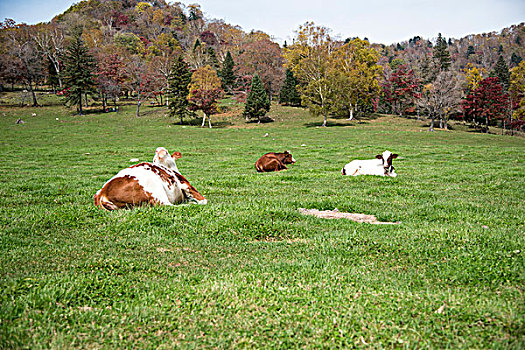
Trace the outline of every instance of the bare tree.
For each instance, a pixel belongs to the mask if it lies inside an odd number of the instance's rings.
[[[461,103],[461,99],[462,93],[460,81],[458,78],[457,74],[450,71],[442,71],[433,83],[425,85],[422,96],[418,103],[420,107],[426,110],[431,120],[429,131],[433,131],[435,119],[439,118],[441,128],[448,129],[448,123],[447,125],[448,116],[456,110]]]
[[[40,51],[45,55],[46,55],[53,65],[57,74],[58,79],[59,87],[62,88],[62,83],[60,61],[60,57],[63,55],[65,46],[64,41],[64,35],[62,31],[56,27],[45,26],[41,28],[32,34],[32,38],[36,43]]]

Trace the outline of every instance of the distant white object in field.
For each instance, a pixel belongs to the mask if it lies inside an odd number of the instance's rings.
[[[60,118],[56,118],[57,122],[59,119]]]
[[[32,116],[35,117],[38,115],[36,113],[32,113]]]
[[[398,157],[398,154],[393,154],[387,150],[382,154],[376,155],[376,159],[364,160],[354,160],[349,163],[345,165],[341,171],[342,175],[358,176],[359,175],[370,175],[383,176],[396,177],[397,175],[393,166],[392,165],[392,160]]]
[[[20,118],[14,123],[17,124],[24,124],[25,122]]]
[[[262,137],[266,137],[270,134],[267,133]]]
[[[139,162],[139,158],[132,158],[128,161],[133,162]]]

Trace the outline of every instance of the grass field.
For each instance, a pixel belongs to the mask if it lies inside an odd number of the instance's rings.
[[[453,131],[426,132],[425,122],[379,115],[359,121],[331,120],[328,128],[317,128],[322,119],[310,117],[305,110],[274,106],[270,115],[277,121],[269,124],[246,124],[229,102],[225,114],[214,119],[215,129],[176,125],[159,109],[144,107],[145,116],[135,119],[132,104],[115,113],[78,116],[58,105],[36,108],[0,107],[0,348],[236,348],[525,348],[525,138],[474,133],[459,125]],[[209,201],[208,206],[186,205],[105,212],[94,207],[92,197],[104,182],[130,163],[131,158],[150,161],[158,145],[183,153],[177,167]],[[386,149],[401,155],[394,162],[398,178],[341,177],[340,168],[353,158],[370,158]],[[401,221],[400,225],[373,225],[303,216],[297,208],[331,209],[376,215],[382,221]],[[297,161],[287,172],[258,174],[252,165],[264,152],[290,150]],[[15,125],[16,118],[22,118],[26,124]]]

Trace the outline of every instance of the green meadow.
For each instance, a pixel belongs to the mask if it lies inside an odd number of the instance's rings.
[[[60,349],[173,348],[411,348],[525,349],[525,138],[477,133],[458,122],[452,125],[453,130],[428,132],[428,122],[376,114],[359,120],[330,119],[328,128],[320,128],[321,118],[311,117],[306,110],[274,105],[269,115],[276,121],[268,124],[245,123],[236,104],[225,100],[222,114],[213,118],[214,129],[199,128],[199,119],[183,127],[167,117],[164,108],[144,106],[142,118],[135,118],[133,104],[122,106],[119,113],[91,113],[79,117],[49,96],[40,96],[45,108],[15,107],[13,96],[3,93],[0,114],[0,348]],[[150,162],[158,145],[183,154],[177,164],[182,173],[208,200],[208,205],[182,205],[170,207],[145,207],[108,213],[93,206],[92,195],[118,171],[133,164],[131,158]],[[400,155],[394,162],[398,178],[340,176],[341,167],[353,159],[369,159],[387,149]],[[382,221],[396,221],[399,225],[375,225],[301,215],[299,208],[370,214]],[[289,150],[298,162],[280,173],[256,173],[254,163],[265,152]],[[26,123],[14,124],[19,117]]]

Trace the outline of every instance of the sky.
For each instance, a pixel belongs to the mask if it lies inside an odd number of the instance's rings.
[[[368,38],[373,43],[389,44],[404,41],[418,35],[427,39],[436,38],[439,32],[446,38],[460,38],[470,34],[498,31],[513,24],[518,24],[525,21],[525,0],[325,0],[264,0],[260,1],[234,0],[177,0],[185,4],[199,3],[206,17],[211,18],[222,19],[227,23],[241,26],[244,31],[259,30],[271,35],[278,43],[291,42],[298,27],[308,21],[331,29],[331,34],[341,39],[352,37]],[[79,0],[0,0],[0,20],[11,18],[18,22],[32,24],[49,21],[56,15],[63,12]]]

